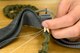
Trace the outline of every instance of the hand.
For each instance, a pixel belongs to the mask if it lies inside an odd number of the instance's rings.
[[[65,38],[70,38],[79,37],[80,35],[80,0],[61,0],[58,10],[57,14],[55,19],[46,20],[42,22],[43,27],[46,27],[50,29],[52,34],[54,38],[58,39]]]

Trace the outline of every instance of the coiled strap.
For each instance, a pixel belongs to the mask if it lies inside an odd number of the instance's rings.
[[[34,6],[30,5],[25,5],[18,4],[14,5],[7,5],[7,6],[3,8],[3,12],[5,16],[11,19],[14,19],[19,13],[20,12],[26,8],[29,8],[35,11],[39,9],[38,8]]]
[[[48,46],[50,39],[50,34],[48,32],[44,32],[43,34],[45,39],[44,40],[42,44],[42,49],[38,52],[41,53],[48,53]]]

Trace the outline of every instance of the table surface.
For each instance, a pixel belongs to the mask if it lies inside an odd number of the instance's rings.
[[[38,51],[41,47],[42,41],[44,40],[43,37],[42,33],[39,35],[40,34],[32,35],[29,34],[33,34],[41,30],[27,26],[23,26],[18,38],[12,42],[12,43],[1,49],[0,48],[0,53],[28,53],[26,52],[31,53],[38,53]],[[48,8],[49,9],[53,12],[54,12],[55,15],[57,11],[58,10],[56,10],[58,5],[60,1],[61,0],[35,0],[31,1],[27,0],[29,1],[0,1],[0,28],[2,28],[8,25],[12,20],[7,18],[3,15],[2,9],[7,5],[14,4],[31,4],[38,7],[40,9]],[[50,43],[49,44],[49,49],[48,53],[80,53],[80,49],[73,49],[64,47],[59,45],[55,43],[55,41],[51,39]]]

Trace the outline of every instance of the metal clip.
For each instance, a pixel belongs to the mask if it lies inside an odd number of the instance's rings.
[[[44,27],[44,32],[48,32],[49,33],[50,32],[48,28]]]

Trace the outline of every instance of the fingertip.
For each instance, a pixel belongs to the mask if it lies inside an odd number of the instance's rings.
[[[48,27],[47,21],[43,21],[42,24],[43,27]]]
[[[56,39],[62,39],[64,37],[60,37],[62,36],[52,34],[52,36]]]
[[[51,32],[53,37],[56,39],[62,39],[63,37],[59,35],[57,34],[59,33],[55,34],[57,33],[53,33],[55,32],[53,31]]]
[[[52,29],[53,27],[53,19],[49,19],[51,20],[46,20],[42,22],[42,26],[47,28]]]

